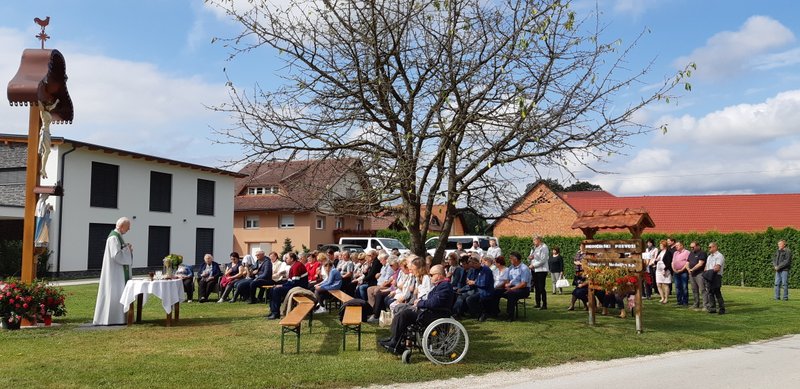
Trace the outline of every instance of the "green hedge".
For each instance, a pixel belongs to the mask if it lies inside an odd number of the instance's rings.
[[[794,265],[790,273],[789,285],[796,288],[800,283],[800,273],[797,269],[800,253],[800,231],[790,228],[780,230],[770,229],[764,232],[756,233],[736,233],[724,234],[715,232],[682,234],[644,234],[643,239],[653,239],[657,242],[670,236],[688,246],[690,242],[696,240],[705,248],[710,241],[718,242],[719,249],[726,259],[725,274],[723,278],[724,284],[760,287],[770,287],[774,285],[774,272],[772,266],[772,259],[777,249],[777,242],[782,239],[786,240],[789,248],[793,250]],[[549,248],[559,247],[565,260],[565,271],[571,277],[574,272],[572,259],[579,248],[582,237],[547,236],[542,238]],[[526,259],[532,246],[532,237],[510,237],[499,237],[499,243],[505,255],[518,250]],[[631,235],[620,233],[618,234],[597,234],[596,239],[628,239]]]

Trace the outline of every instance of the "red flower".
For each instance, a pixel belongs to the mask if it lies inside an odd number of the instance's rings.
[[[9,304],[13,304],[15,303],[15,299],[11,298],[9,300]]]
[[[24,309],[28,309],[29,307],[27,303],[24,303],[23,306]]]

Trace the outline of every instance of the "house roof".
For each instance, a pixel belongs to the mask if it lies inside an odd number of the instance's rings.
[[[388,209],[381,212],[371,218],[371,223],[372,229],[377,230],[389,229],[393,227],[398,220],[397,214],[392,209]],[[434,232],[441,231],[446,213],[447,204],[436,204],[432,206],[431,217],[436,217],[440,223],[438,226],[434,225],[430,226],[429,231]],[[465,225],[463,215],[458,214],[455,219],[460,221],[462,225]],[[421,214],[424,214],[427,207],[421,204],[420,209]]]
[[[601,190],[597,191],[581,191],[559,192],[553,192],[566,202],[567,199],[588,200],[602,198],[613,198],[615,196],[608,192]],[[491,226],[493,227],[500,221],[504,219],[523,203],[537,187],[541,184],[550,189],[545,180],[540,179],[532,184],[528,185],[527,190],[521,196],[517,198],[513,204],[504,210],[503,214],[502,214],[492,222]]]
[[[588,197],[573,196],[561,197],[578,212],[600,209],[640,208],[648,212],[656,226],[648,231],[665,233],[718,231],[722,233],[763,231],[769,227],[778,229],[789,227],[797,228],[800,223],[800,194],[752,194],[748,195],[702,195],[680,196]]]
[[[60,137],[51,137],[51,144],[56,145],[67,143],[76,148],[85,148],[89,150],[98,150],[110,154],[116,154],[122,156],[129,156],[134,159],[143,159],[146,161],[152,161],[158,163],[173,165],[195,170],[198,170],[211,173],[236,177],[240,177],[241,174],[217,168],[194,164],[130,151],[108,147]],[[5,144],[20,143],[27,144],[27,135],[13,134],[4,134],[0,133],[0,142]]]
[[[323,160],[303,160],[256,162],[248,164],[239,172],[242,176],[236,180],[235,211],[262,210],[309,210],[316,209],[323,198],[334,185],[343,177],[346,172],[351,171],[355,160],[349,159],[327,159]],[[247,187],[266,187],[277,186],[281,189],[279,194],[267,195],[247,195]]]
[[[592,239],[595,233],[601,229],[628,229],[636,240],[640,238],[642,233],[645,228],[651,228],[656,226],[645,209],[627,209],[598,210],[584,211],[578,213],[578,217],[573,223],[571,227],[574,229],[580,229],[588,239]]]

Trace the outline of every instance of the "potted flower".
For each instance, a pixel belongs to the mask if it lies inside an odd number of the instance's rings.
[[[44,281],[38,284],[41,289],[39,300],[39,313],[46,327],[52,325],[52,317],[54,316],[58,317],[66,315],[65,298],[65,294],[62,288],[48,285]]]
[[[0,317],[2,321],[2,327],[11,330],[19,329],[23,318],[31,319],[35,314],[35,304],[32,297],[29,292],[28,286],[13,279],[10,279],[5,282],[0,282]]]
[[[177,254],[171,253],[163,259],[164,270],[164,274],[168,277],[166,278],[171,278],[174,272],[177,268],[183,261],[183,256]]]

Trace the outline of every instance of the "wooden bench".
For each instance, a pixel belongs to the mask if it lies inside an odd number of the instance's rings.
[[[361,332],[362,306],[349,306],[345,308],[345,312],[341,322],[343,330],[343,351],[346,350],[346,337],[347,333],[355,333],[358,337],[358,350],[361,351]],[[328,292],[343,304],[353,299],[351,296],[340,290],[333,290]]]
[[[292,299],[298,304],[278,323],[281,325],[281,353],[284,354],[284,338],[286,333],[291,332],[296,335],[296,349],[298,354],[300,350],[300,346],[301,324],[304,318],[309,314],[309,332],[311,332],[311,325],[313,318],[313,312],[314,304],[312,300],[304,296],[297,296]]]
[[[273,285],[264,285],[260,286],[260,288],[265,290],[265,296],[264,300],[267,305],[269,304],[270,300],[271,292],[270,294],[271,290],[272,289],[280,285],[271,284]]]

